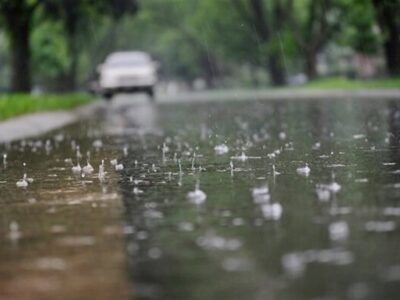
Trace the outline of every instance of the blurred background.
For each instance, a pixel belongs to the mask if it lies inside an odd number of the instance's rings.
[[[400,74],[400,0],[112,0],[0,0],[0,90],[7,92],[66,92],[86,89],[96,78],[96,68],[110,52],[121,50],[141,50],[150,53],[154,59],[160,63],[159,75],[160,79],[159,89],[168,92],[190,90],[264,87],[268,86],[301,85],[307,82],[329,78],[329,84],[339,87],[352,79],[398,78]]]

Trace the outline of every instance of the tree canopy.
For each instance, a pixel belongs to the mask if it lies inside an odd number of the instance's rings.
[[[332,49],[346,49],[355,55],[379,57],[386,62],[387,75],[399,75],[400,0],[180,0],[0,0],[0,37],[5,43],[0,49],[1,74],[10,78],[10,91],[29,91],[33,85],[52,90],[71,90],[82,87],[94,76],[96,67],[108,53],[117,50],[140,49],[148,52],[161,62],[161,76],[163,80],[177,80],[190,85],[199,78],[204,79],[208,87],[241,84],[259,85],[264,84],[283,85],[291,75],[303,73],[311,80],[320,75],[317,67],[321,55],[329,56]]]

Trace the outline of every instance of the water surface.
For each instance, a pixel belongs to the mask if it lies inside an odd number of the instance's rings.
[[[91,240],[64,239],[73,236],[89,236],[106,245],[119,244],[118,224],[123,235],[126,262],[134,299],[398,299],[400,295],[400,244],[399,240],[400,194],[400,102],[376,100],[266,101],[220,102],[155,105],[129,99],[119,99],[98,116],[39,138],[2,147],[2,152],[8,153],[8,164],[0,173],[0,205],[2,242],[0,248],[1,260],[14,262],[0,268],[0,282],[9,287],[9,271],[17,265],[22,268],[41,257],[59,257],[63,250],[48,245],[72,244]],[[83,157],[80,164],[85,165],[86,151],[90,151],[95,173],[85,178],[71,174],[71,167],[64,159],[71,158],[76,165],[76,148],[78,144]],[[104,281],[115,288],[124,276],[112,281],[104,272],[110,267],[103,258],[89,267],[99,266]],[[9,238],[10,223],[17,222],[22,233],[17,252]],[[203,204],[197,204],[186,196],[197,185],[208,196]],[[25,170],[35,181],[26,189],[18,189],[15,184]],[[106,182],[100,181],[97,176],[98,166],[103,158],[108,173]],[[57,225],[63,225],[68,229],[56,238],[47,231]],[[219,154],[213,149],[222,143],[228,147],[229,153]],[[116,158],[125,168],[117,172],[109,162]],[[268,187],[268,193],[253,196],[254,188]],[[311,170],[309,176],[297,172],[307,164]],[[87,245],[87,258],[97,247]],[[46,152],[46,139],[53,148]],[[120,268],[114,271],[123,275],[126,269]],[[57,261],[49,261],[53,268]],[[109,253],[119,253],[117,248]]]

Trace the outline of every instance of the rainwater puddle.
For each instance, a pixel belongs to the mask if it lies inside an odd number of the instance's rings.
[[[400,174],[396,171],[400,162],[400,134],[399,103],[395,101],[248,101],[231,103],[163,104],[123,103],[114,105],[96,118],[36,139],[1,146],[0,152],[7,153],[7,166],[0,165],[1,258],[13,257],[16,246],[25,256],[37,250],[39,255],[28,264],[41,271],[70,272],[70,262],[59,254],[70,249],[79,249],[89,255],[101,247],[113,251],[104,241],[113,241],[119,234],[123,235],[130,276],[136,299],[382,299],[398,299],[400,294],[399,281],[400,250],[399,227]],[[25,177],[34,179],[25,186],[17,187],[16,183]],[[113,217],[122,222],[121,231],[115,230]],[[45,242],[52,246],[52,254],[41,248]],[[85,172],[81,169],[89,164],[95,169]]]

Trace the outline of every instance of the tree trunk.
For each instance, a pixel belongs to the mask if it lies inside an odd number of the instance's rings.
[[[67,48],[67,52],[69,63],[67,71],[65,75],[65,79],[66,79],[64,87],[66,91],[74,91],[76,88],[76,81],[78,61],[79,53],[78,54],[77,35],[77,29],[79,17],[79,14],[77,6],[73,1],[69,0],[63,2],[64,21],[64,28],[66,35]]]
[[[286,81],[285,77],[285,73],[282,61],[281,56],[276,54],[273,54],[269,55],[269,70],[270,78],[272,85],[276,86],[280,86],[285,85]]]
[[[384,46],[386,61],[387,70],[391,76],[400,76],[400,29],[397,28],[397,26],[393,26],[388,29],[388,39],[385,41]]]
[[[30,61],[31,57],[30,42],[30,29],[31,17],[26,15],[24,16],[11,16],[7,21],[9,30],[11,57],[11,78],[10,87],[12,92],[31,92],[31,68]]]
[[[308,50],[307,52],[306,50],[305,61],[305,72],[308,78],[308,80],[312,80],[316,78],[317,76],[317,69],[316,67],[317,63],[316,52],[312,50]]]
[[[269,32],[270,30],[266,21],[266,19],[264,9],[264,4],[262,0],[250,0],[250,3],[253,14],[254,26],[255,30],[257,33],[259,37],[262,42],[267,42],[270,37],[270,33]]]
[[[260,81],[258,77],[257,70],[254,65],[250,65],[250,75],[252,86],[253,87],[258,88],[260,85]]]
[[[218,72],[216,64],[214,59],[211,54],[206,51],[202,51],[200,58],[202,70],[203,75],[208,89],[212,89],[215,88],[216,80],[218,76]]]
[[[77,73],[78,59],[79,55],[77,47],[75,31],[74,32],[68,33],[67,42],[69,62],[69,67],[67,71],[65,85],[65,90],[68,91],[72,91],[76,90],[77,84]]]
[[[382,31],[386,35],[386,39],[383,46],[384,48],[387,69],[390,75],[395,76],[400,75],[400,25],[398,19],[398,14],[400,11],[400,4],[394,0],[374,0],[373,2],[376,10],[376,14],[378,23]]]

